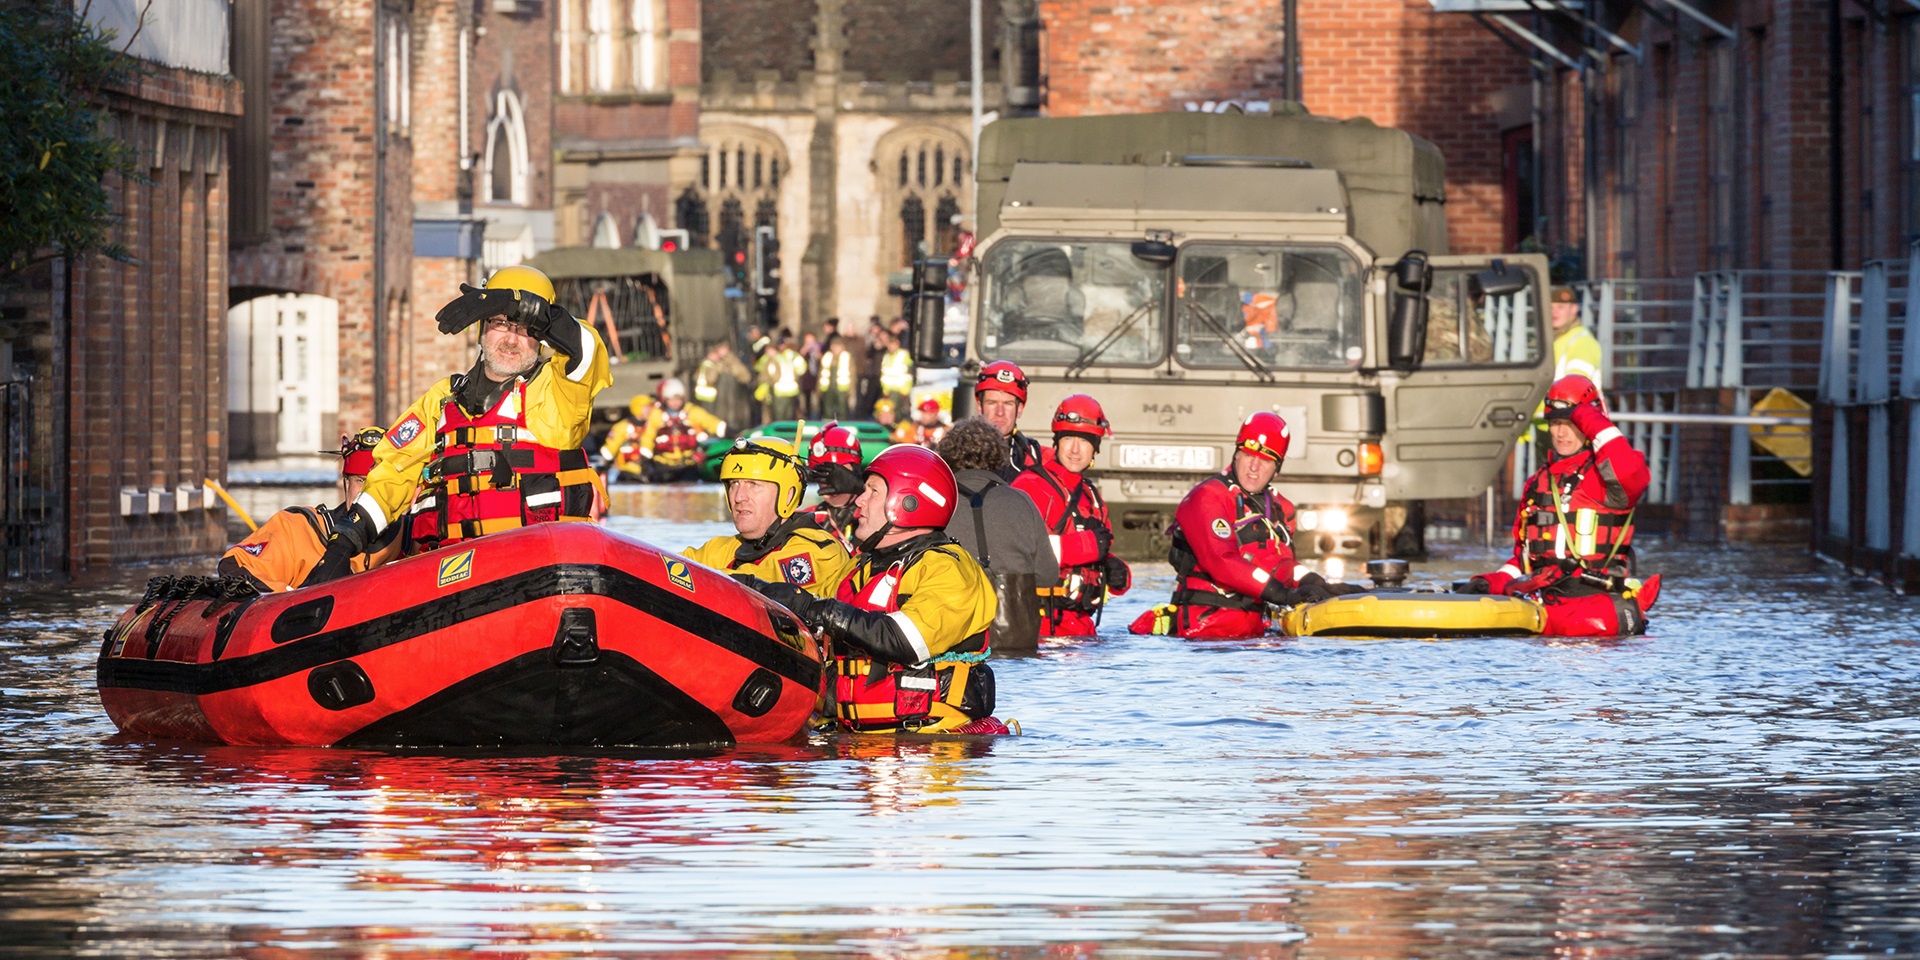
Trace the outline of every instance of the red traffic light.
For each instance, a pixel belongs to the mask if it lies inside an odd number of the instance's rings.
[[[659,249],[665,252],[675,252],[679,250],[679,243],[673,239],[666,239],[661,242]]]
[[[746,255],[744,251],[737,251],[734,255],[733,259],[735,264],[744,264],[746,260]]]

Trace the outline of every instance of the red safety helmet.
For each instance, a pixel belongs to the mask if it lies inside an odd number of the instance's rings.
[[[1051,426],[1056,445],[1062,436],[1079,436],[1091,442],[1097,452],[1103,438],[1111,436],[1110,426],[1099,403],[1087,394],[1074,394],[1063,399],[1053,416]]]
[[[941,408],[938,399],[932,397],[928,397],[919,403],[917,409],[922,412],[939,412]]]
[[[342,459],[341,476],[363,478],[368,476],[375,463],[372,452],[385,435],[379,427],[365,427],[352,436],[343,436],[341,446],[337,453]]]
[[[887,485],[886,518],[893,526],[906,528],[944,528],[953,515],[958,496],[957,485],[952,470],[940,456],[931,450],[917,445],[900,444],[891,447],[876,456],[862,476],[878,475]]]
[[[1028,397],[1028,379],[1020,367],[1011,361],[1000,360],[989,363],[981,368],[974,390],[976,399],[983,393],[990,390],[999,390],[1013,395],[1019,403],[1026,404]]]
[[[1239,430],[1235,445],[1237,450],[1268,459],[1279,465],[1284,460],[1290,443],[1290,433],[1287,423],[1277,414],[1267,411],[1257,411],[1248,418]]]
[[[1586,376],[1578,374],[1569,374],[1558,379],[1550,386],[1545,403],[1548,408],[1568,408],[1587,403],[1597,403],[1600,399],[1600,393],[1596,385]]]
[[[809,468],[818,468],[828,464],[840,464],[858,471],[862,459],[859,439],[853,429],[841,425],[836,421],[830,421],[817,432],[809,448],[807,464]]]

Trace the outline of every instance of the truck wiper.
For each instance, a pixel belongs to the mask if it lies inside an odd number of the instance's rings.
[[[1145,301],[1093,347],[1085,351],[1071,363],[1064,374],[1069,377],[1074,377],[1085,371],[1121,337],[1125,335],[1155,304],[1155,300],[1150,299]]]
[[[1216,316],[1196,302],[1189,300],[1182,303],[1185,308],[1198,315],[1217,336],[1249,370],[1253,372],[1264,382],[1273,382],[1275,378],[1267,366],[1247,350]]]

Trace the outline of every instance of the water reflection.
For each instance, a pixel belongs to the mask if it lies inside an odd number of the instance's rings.
[[[1654,543],[1648,559],[1674,574],[1648,637],[1608,642],[1484,639],[1440,643],[1309,639],[1204,644],[1124,634],[1125,622],[1172,586],[1165,564],[1139,564],[1136,590],[1109,611],[1102,635],[996,663],[1003,706],[1028,732],[990,741],[817,738],[787,747],[671,755],[438,755],[125,743],[114,739],[91,688],[99,635],[152,570],[12,600],[0,636],[0,729],[10,735],[0,757],[0,956],[148,955],[201,957],[646,956],[732,952],[901,956],[1566,957],[1920,956],[1915,807],[1920,802],[1915,601],[1864,590],[1797,555]],[[713,488],[626,488],[614,529],[675,549],[730,530]],[[1465,550],[1418,566],[1416,576],[1446,580],[1484,566],[1489,556]]]

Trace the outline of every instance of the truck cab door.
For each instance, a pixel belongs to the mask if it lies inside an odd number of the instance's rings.
[[[1492,480],[1549,386],[1554,365],[1546,306],[1548,266],[1545,256],[1509,253],[1501,256],[1444,256],[1428,258],[1430,283],[1425,292],[1424,346],[1415,360],[1392,368],[1385,364],[1396,297],[1415,295],[1395,282],[1394,261],[1376,263],[1373,284],[1375,335],[1382,361],[1379,374],[1387,415],[1382,476],[1388,501],[1478,496]]]

